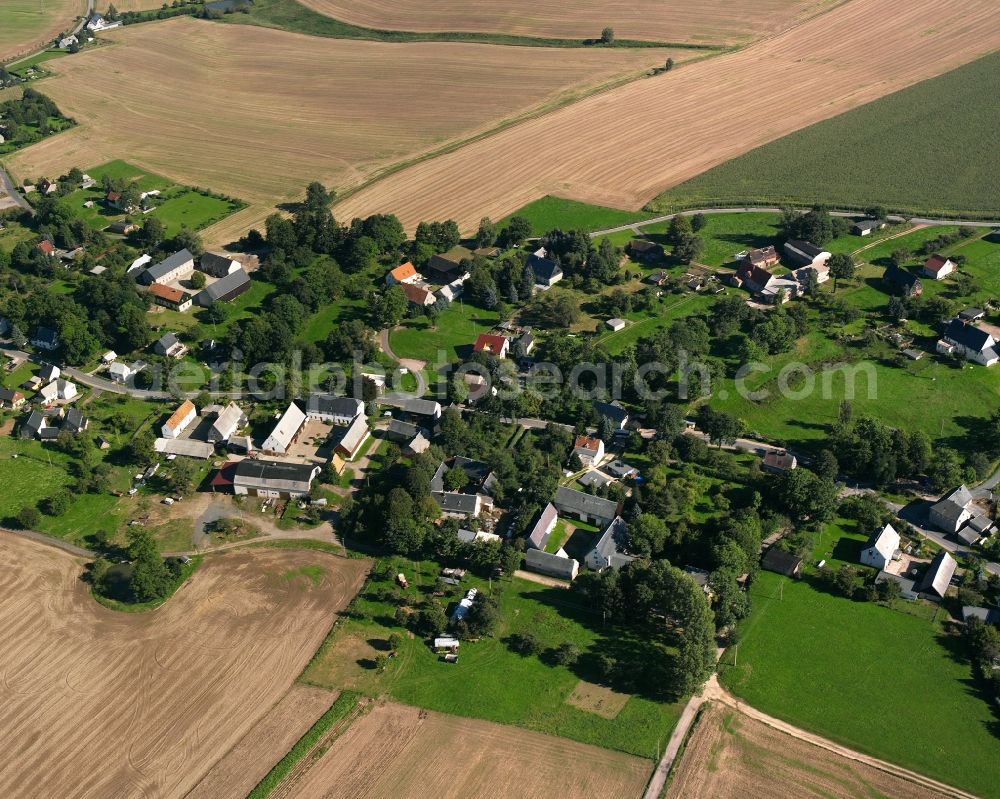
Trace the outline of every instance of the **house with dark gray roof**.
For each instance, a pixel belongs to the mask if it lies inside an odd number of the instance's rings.
[[[458,492],[432,492],[432,497],[441,509],[442,515],[452,518],[474,518],[480,515],[484,508],[484,501],[490,498],[477,494],[469,494]]]
[[[917,587],[918,592],[939,599],[944,599],[957,567],[957,561],[946,551],[942,550],[934,559],[928,567]]]
[[[194,257],[187,248],[171,255],[158,263],[148,267],[138,274],[137,282],[148,286],[155,282],[166,283],[186,277],[194,272]]]
[[[34,347],[48,351],[52,351],[58,348],[60,344],[57,333],[50,328],[44,326],[40,326],[31,340],[31,343]]]
[[[249,290],[251,286],[251,280],[249,274],[240,268],[217,280],[198,293],[193,302],[201,307],[210,307],[218,302],[229,302]]]
[[[65,413],[63,419],[62,430],[73,434],[77,434],[86,430],[89,426],[89,419],[81,412],[75,408],[70,408]]]
[[[389,439],[398,443],[409,441],[417,435],[422,432],[426,434],[427,431],[417,425],[397,419],[391,419],[386,430],[386,435]]]
[[[996,348],[998,343],[991,334],[975,325],[959,319],[952,319],[946,326],[942,335],[942,339],[937,342],[936,351],[946,354],[953,354],[988,367],[996,364],[1000,359]]]
[[[156,354],[167,357],[180,358],[187,352],[186,346],[180,342],[174,333],[170,332],[165,334],[153,344],[153,349]]]
[[[610,524],[620,512],[620,503],[571,489],[565,486],[558,486],[553,502],[559,512],[576,518],[584,522],[592,523],[599,527]]]
[[[358,399],[330,394],[312,394],[308,400],[306,410],[307,418],[327,422],[341,426],[347,426],[353,423],[356,418],[364,413],[364,402]]]
[[[789,576],[795,577],[799,576],[802,562],[802,558],[775,546],[771,546],[763,556],[761,562],[761,567],[765,570]]]
[[[966,605],[962,609],[962,615],[963,621],[967,622],[971,619],[975,618],[986,624],[1000,626],[1000,609]]]
[[[553,577],[572,581],[577,576],[579,569],[579,562],[572,558],[551,554],[539,549],[528,549],[525,556],[525,567],[530,570]]]
[[[241,269],[241,264],[228,255],[211,252],[204,252],[200,259],[199,266],[200,271],[209,276],[218,278],[222,278]]]
[[[585,556],[584,562],[587,567],[599,572],[609,568],[617,571],[635,560],[635,556],[627,553],[628,538],[627,533],[627,524],[620,516],[616,516],[614,520],[610,523]]]
[[[615,478],[596,469],[590,469],[577,478],[577,482],[585,487],[599,489],[615,482]]]
[[[559,265],[546,257],[540,255],[536,252],[528,257],[527,266],[531,268],[534,275],[536,284],[545,287],[550,287],[561,280],[563,277],[563,271]]]
[[[239,462],[233,471],[233,489],[235,494],[274,498],[292,498],[304,496],[309,493],[313,481],[320,471],[320,467],[314,464],[303,464],[248,458]]]
[[[907,297],[920,296],[923,291],[923,284],[917,275],[894,264],[890,264],[883,273],[882,279],[888,286],[891,293]]]
[[[831,257],[831,253],[807,241],[799,240],[787,240],[783,246],[787,257],[800,266],[824,267]]]
[[[954,534],[974,515],[971,507],[973,498],[971,492],[964,484],[949,492],[930,508],[928,516],[929,523],[936,528],[945,532]]]
[[[592,406],[599,417],[607,418],[615,429],[620,430],[625,428],[629,417],[628,412],[617,400],[610,403],[594,400]]]

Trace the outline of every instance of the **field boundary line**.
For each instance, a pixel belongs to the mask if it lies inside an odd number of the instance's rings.
[[[721,686],[714,673],[706,686],[705,698],[731,708],[784,734],[826,750],[844,758],[857,762],[917,785],[940,793],[953,799],[982,799],[977,795],[906,768],[856,750],[820,735],[765,713],[744,702]]]
[[[596,86],[584,87],[575,95],[558,97],[543,105],[500,121],[485,130],[440,146],[434,149],[385,167],[369,176],[360,183],[338,192],[334,202],[334,209],[350,197],[399,172],[422,163],[451,153],[520,125],[550,114],[599,94],[607,93],[639,80],[660,78],[664,73],[652,76],[648,69],[638,73],[631,73],[617,77]],[[678,64],[671,71],[671,73],[693,64],[731,52],[740,48],[732,48],[724,50],[713,51]]]
[[[417,31],[402,29],[378,28],[352,23],[293,0],[285,0],[286,9],[294,10],[295,5],[309,14],[327,20],[331,27],[329,33],[317,33],[307,29],[306,20],[299,20],[303,28],[283,27],[277,20],[258,17],[253,14],[266,6],[259,1],[250,8],[249,14],[231,19],[211,20],[246,25],[252,25],[306,34],[320,38],[333,38],[380,42],[392,44],[404,44],[428,42],[454,42],[515,47],[546,47],[560,49],[645,49],[667,48],[709,51],[730,49],[736,45],[712,42],[669,42],[624,38],[616,38],[612,45],[604,44],[598,39],[557,36],[550,37],[492,31],[469,31],[455,30]]]

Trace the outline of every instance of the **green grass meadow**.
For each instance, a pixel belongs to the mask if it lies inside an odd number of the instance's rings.
[[[593,205],[549,195],[547,195],[523,207],[510,216],[523,216],[532,223],[534,235],[539,236],[550,230],[557,228],[565,231],[581,229],[589,231],[606,229],[641,221],[649,217],[648,213],[641,211],[636,212]],[[501,227],[510,217],[507,217],[499,223]]]
[[[498,314],[461,302],[451,304],[439,317],[434,328],[425,316],[404,321],[401,327],[391,332],[390,337],[391,348],[399,357],[419,359],[432,364],[437,363],[438,351],[444,351],[447,362],[468,356],[478,335],[491,330],[498,320]]]
[[[720,679],[726,687],[756,708],[844,744],[987,797],[1000,797],[1000,724],[976,684],[957,637],[944,632],[941,624],[871,603],[857,602],[826,594],[803,583],[764,571],[752,589],[754,608],[738,648],[727,650],[720,666]]]
[[[877,203],[893,209],[932,216],[973,213],[996,219],[1000,212],[1000,166],[995,155],[1000,149],[1000,128],[996,123],[996,77],[1000,64],[1000,53],[994,53],[953,71],[918,84],[799,131],[751,151],[664,192],[648,207],[664,212],[681,207],[711,207],[715,205],[769,204],[822,202],[843,207],[862,207]]]
[[[548,664],[536,656],[523,657],[511,651],[501,639],[513,633],[531,632],[548,648],[569,640],[584,652],[609,643],[598,630],[600,624],[570,593],[518,579],[487,585],[484,581],[466,578],[462,590],[475,585],[498,596],[502,619],[495,636],[461,644],[459,664],[444,663],[422,640],[404,635],[398,655],[381,675],[367,661],[391,632],[401,630],[392,623],[393,606],[373,599],[364,591],[355,602],[349,619],[341,624],[314,659],[304,675],[305,682],[332,688],[345,688],[371,695],[387,694],[400,702],[437,711],[515,725],[649,758],[662,751],[684,703],[667,704],[631,695],[615,718],[610,719],[565,703],[581,679],[571,668]],[[411,582],[407,594],[418,596],[436,583],[437,566],[400,562],[391,572],[404,571]]]
[[[62,200],[72,207],[75,213],[96,229],[103,229],[113,222],[127,218],[125,214],[105,205],[103,199],[105,194],[101,186],[101,180],[105,177],[128,179],[135,182],[138,189],[143,192],[157,190],[162,194],[154,199],[155,208],[149,215],[156,216],[164,223],[168,235],[174,235],[183,225],[195,231],[221,220],[244,206],[238,201],[225,199],[207,194],[194,188],[179,185],[162,176],[148,172],[119,159],[85,171],[98,183],[89,189],[77,189]],[[144,214],[135,214],[132,218],[141,224]],[[90,208],[84,206],[87,202],[94,203]]]

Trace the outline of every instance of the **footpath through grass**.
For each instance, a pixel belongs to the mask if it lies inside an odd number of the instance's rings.
[[[893,210],[930,216],[979,215],[988,218],[1000,217],[1000,163],[995,156],[1000,147],[1000,131],[996,123],[996,78],[1000,65],[1000,53],[994,53],[967,65],[786,136],[714,168],[661,194],[648,206],[652,211],[667,212],[685,207],[823,202],[838,207],[863,207],[877,202]]]
[[[756,708],[844,744],[987,797],[1000,797],[1000,725],[973,677],[960,638],[945,632],[940,622],[934,622],[872,603],[851,601],[819,591],[808,584],[763,571],[752,590],[754,608],[737,651],[727,650],[720,667],[720,679],[726,687]]]

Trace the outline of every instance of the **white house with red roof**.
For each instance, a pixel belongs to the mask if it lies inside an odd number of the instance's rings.
[[[510,343],[506,337],[498,334],[489,334],[485,333],[478,336],[472,350],[477,353],[483,352],[494,356],[500,359],[504,359],[508,355]]]
[[[938,254],[934,254],[927,259],[923,266],[923,274],[936,280],[942,280],[949,274],[955,271],[956,265],[954,262],[945,256]]]

